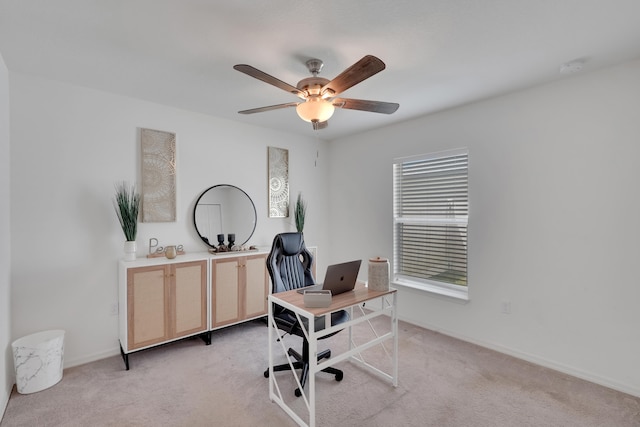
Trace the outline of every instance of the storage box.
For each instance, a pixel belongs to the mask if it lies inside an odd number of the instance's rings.
[[[309,291],[304,291],[304,303],[305,307],[312,308],[325,308],[330,306],[332,299],[332,295],[330,290],[313,290]]]

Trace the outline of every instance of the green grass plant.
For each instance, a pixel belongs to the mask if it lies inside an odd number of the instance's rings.
[[[297,199],[295,207],[295,222],[296,228],[298,232],[302,232],[304,228],[305,219],[306,213],[306,203],[302,197],[302,193],[298,193]]]
[[[123,181],[115,185],[116,193],[114,199],[114,205],[118,218],[127,241],[136,241],[138,216],[140,202],[140,195],[136,190],[135,185],[130,185]]]

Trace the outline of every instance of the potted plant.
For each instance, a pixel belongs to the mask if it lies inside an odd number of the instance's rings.
[[[136,190],[135,185],[130,185],[123,181],[115,185],[116,192],[114,199],[114,207],[126,240],[124,246],[125,256],[125,260],[131,261],[136,259],[136,242],[138,215],[140,203],[140,195]]]
[[[295,223],[297,231],[301,233],[303,230],[305,221],[306,209],[306,203],[302,197],[301,191],[299,192],[297,198],[295,209]]]

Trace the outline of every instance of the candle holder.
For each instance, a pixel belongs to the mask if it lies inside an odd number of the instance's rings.
[[[231,249],[235,243],[235,235],[234,233],[230,233],[229,235],[228,233],[228,248]]]
[[[219,246],[224,244],[224,234],[218,234],[217,237],[218,244]]]

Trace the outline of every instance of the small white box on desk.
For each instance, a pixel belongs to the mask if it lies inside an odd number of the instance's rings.
[[[304,291],[304,303],[305,307],[312,308],[325,308],[330,306],[332,299],[332,295],[330,290],[311,290],[307,291]]]

